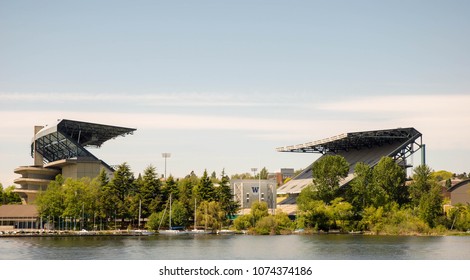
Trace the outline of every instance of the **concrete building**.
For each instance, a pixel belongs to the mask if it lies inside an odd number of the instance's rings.
[[[0,205],[0,231],[5,233],[13,231],[22,230],[31,230],[40,228],[40,220],[37,209],[34,205]]]
[[[468,180],[454,181],[453,180],[452,185],[448,190],[449,194],[450,192],[450,197],[451,205],[454,206],[458,204],[460,204],[465,205],[470,204],[470,179],[466,179]]]
[[[15,190],[21,197],[25,205],[34,202],[38,193],[42,190],[46,189],[50,181],[55,179],[58,174],[62,174],[63,178],[72,178],[76,179],[84,177],[95,178],[103,168],[111,179],[114,170],[111,166],[99,159],[86,149],[88,147],[100,147],[104,142],[117,137],[132,134],[136,129],[63,119],[51,126],[34,126],[34,134],[31,145],[31,155],[34,160],[34,165],[30,166],[20,166],[13,171],[22,176],[15,180],[21,187]]]
[[[411,167],[407,161],[409,157],[419,150],[421,150],[421,162],[425,164],[425,146],[422,142],[422,134],[414,128],[410,127],[408,128],[403,128],[357,132],[351,132],[319,140],[312,141],[307,143],[276,148],[278,152],[312,153],[319,154],[323,156],[334,155],[339,155],[344,157],[349,164],[349,170],[348,174],[340,183],[340,187],[346,187],[355,177],[354,171],[356,164],[362,162],[374,168],[382,157],[389,157],[405,168]],[[301,191],[308,186],[313,184],[312,163],[290,181],[278,188],[277,193],[288,196],[288,197],[278,204],[278,208],[289,214],[295,214],[297,210],[296,200]]]
[[[269,208],[272,214],[276,208],[276,197],[277,183],[275,179],[267,180],[231,180],[231,185],[233,190],[234,198],[240,205],[240,210],[239,214],[246,214],[250,212],[251,207],[254,202],[266,202],[268,205],[268,210]]]

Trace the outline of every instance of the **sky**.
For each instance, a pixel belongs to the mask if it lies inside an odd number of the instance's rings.
[[[310,142],[348,132],[405,127],[414,127],[423,134],[428,164],[433,170],[447,170],[455,173],[470,172],[470,16],[470,1],[365,1],[231,0],[165,1],[54,1],[0,0],[0,182],[7,187],[19,176],[13,172],[16,167],[33,164],[30,148],[34,125],[54,124],[59,119],[69,119],[136,128],[135,134],[107,141],[101,148],[89,150],[111,166],[127,162],[136,175],[152,164],[160,175],[164,173],[164,151],[172,154],[167,160],[167,173],[181,178],[193,171],[199,176],[205,170],[230,174],[250,172],[253,167],[266,167],[271,173],[286,168],[304,169],[319,156],[315,154],[277,153],[276,147]],[[420,155],[415,155],[410,161],[420,165]]]

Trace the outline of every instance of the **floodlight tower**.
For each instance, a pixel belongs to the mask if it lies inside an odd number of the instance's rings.
[[[167,158],[170,158],[171,157],[171,153],[162,153],[162,156],[165,160],[165,175],[164,173],[165,177],[164,177],[166,181],[167,178],[166,172],[167,168]]]
[[[256,177],[255,174],[256,176],[256,171],[259,169],[256,168],[251,168],[252,173],[253,171],[253,175],[254,179]]]

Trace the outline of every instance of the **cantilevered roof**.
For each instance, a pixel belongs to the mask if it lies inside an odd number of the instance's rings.
[[[113,139],[119,136],[124,136],[132,133],[137,129],[123,127],[100,124],[65,119],[61,119],[55,126],[47,126],[38,132],[35,137],[35,140],[48,134],[55,132],[59,132],[68,138],[74,141],[84,147],[90,146],[99,147],[105,142],[111,139]]]
[[[370,148],[376,146],[381,146],[385,144],[391,144],[395,142],[412,142],[421,137],[421,133],[413,128],[398,128],[396,129],[391,129],[359,132],[345,133],[325,139],[314,141],[303,144],[282,147],[275,149],[279,152],[293,152],[316,153],[320,153],[324,154],[329,152],[336,153],[342,151],[359,150],[365,148]]]
[[[393,129],[346,133],[336,136],[303,144],[283,147],[276,149],[280,152],[291,152],[320,153],[326,155],[334,154],[343,156],[349,164],[349,168],[348,176],[340,182],[341,186],[347,185],[350,181],[354,179],[354,171],[357,163],[362,162],[373,167],[385,156],[393,158],[396,161],[406,166],[406,159],[422,147],[421,139],[422,134],[414,128],[399,128]],[[279,194],[293,194],[300,193],[302,189],[311,184],[313,179],[312,170],[313,163],[293,179],[280,187],[277,192]]]
[[[137,129],[78,121],[72,120],[62,119],[52,126],[47,126],[40,130],[34,137],[32,143],[32,154],[34,149],[41,154],[46,162],[51,162],[59,160],[74,158],[88,158],[97,159],[84,147],[99,147],[105,142],[116,137],[131,134]]]

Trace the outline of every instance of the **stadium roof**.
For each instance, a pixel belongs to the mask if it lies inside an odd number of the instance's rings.
[[[413,142],[421,136],[420,132],[413,128],[399,128],[395,129],[391,129],[371,131],[361,132],[344,133],[339,135],[324,139],[303,144],[282,147],[275,149],[279,152],[293,152],[316,153],[320,153],[325,154],[329,152],[336,153],[342,151],[359,150],[365,148],[370,148],[376,146],[381,146],[385,144],[391,144],[395,142]]]
[[[303,144],[283,147],[276,149],[280,152],[291,152],[320,153],[324,155],[335,154],[343,156],[349,164],[350,169],[347,177],[340,182],[341,186],[347,185],[354,177],[355,165],[360,162],[366,163],[373,168],[384,156],[393,158],[396,162],[401,164],[406,167],[406,159],[424,146],[421,142],[422,134],[414,128],[399,128],[393,129],[346,133],[336,136]],[[287,183],[279,187],[277,194],[285,194],[289,193],[293,194],[298,193],[308,185],[312,184],[312,169],[313,163],[298,175]]]
[[[136,129],[78,121],[63,119],[52,126],[47,126],[40,130],[34,137],[32,142],[31,152],[33,156],[34,149],[41,154],[46,162],[52,162],[58,160],[82,157],[97,158],[84,148],[87,147],[100,147],[104,142],[117,137],[132,134]]]

